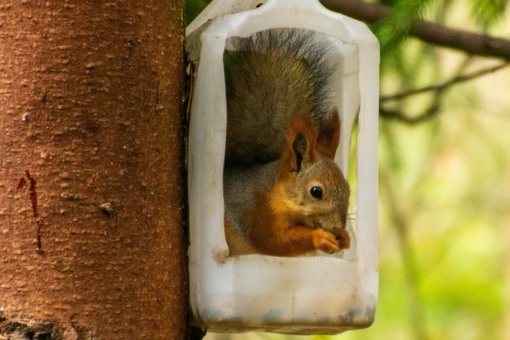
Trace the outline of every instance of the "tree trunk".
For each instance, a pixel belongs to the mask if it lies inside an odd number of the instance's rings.
[[[187,243],[185,229],[184,127],[181,109],[183,87],[182,46],[182,1],[35,1],[20,0],[0,4],[0,339],[182,339],[187,330]]]

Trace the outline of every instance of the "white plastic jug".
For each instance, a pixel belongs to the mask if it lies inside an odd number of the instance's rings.
[[[190,302],[195,322],[200,327],[212,332],[229,332],[264,331],[299,334],[334,334],[350,329],[366,327],[373,323],[378,293],[377,240],[378,196],[377,186],[379,45],[375,37],[364,24],[353,19],[327,10],[316,0],[215,0],[187,27],[186,44],[190,60],[196,67],[191,107],[188,163],[190,236],[189,262],[190,282]],[[341,59],[341,68],[337,71],[338,105],[342,126],[340,147],[335,158],[345,175],[348,169],[350,143],[354,123],[357,117],[359,129],[356,154],[355,222],[349,226],[356,239],[349,249],[334,255],[319,253],[308,256],[284,258],[253,254],[229,257],[224,234],[223,173],[226,133],[226,105],[223,55],[227,39],[234,36],[247,37],[259,31],[272,28],[296,28],[312,30],[330,37],[335,57]]]

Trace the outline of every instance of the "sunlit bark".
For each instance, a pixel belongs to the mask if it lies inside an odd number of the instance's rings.
[[[184,191],[183,119],[181,114],[182,82],[182,1],[135,1],[65,1],[16,1],[0,6],[0,338],[41,338],[89,339],[181,339],[187,328],[187,286]]]

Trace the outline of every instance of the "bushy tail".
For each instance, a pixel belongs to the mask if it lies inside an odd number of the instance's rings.
[[[273,29],[260,32],[248,38],[231,38],[228,42],[224,57],[228,117],[227,134],[227,162],[238,162],[242,163],[267,162],[278,159],[281,155],[284,147],[286,133],[290,127],[289,123],[297,116],[308,116],[316,127],[333,108],[332,91],[332,75],[337,65],[328,58],[329,43],[323,35],[310,31],[295,29]]]

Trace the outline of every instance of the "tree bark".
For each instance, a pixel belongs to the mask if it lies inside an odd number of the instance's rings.
[[[19,339],[182,339],[187,330],[187,243],[185,229],[184,123],[181,108],[183,87],[182,20],[183,1],[25,1],[2,2],[0,9],[0,338]]]

